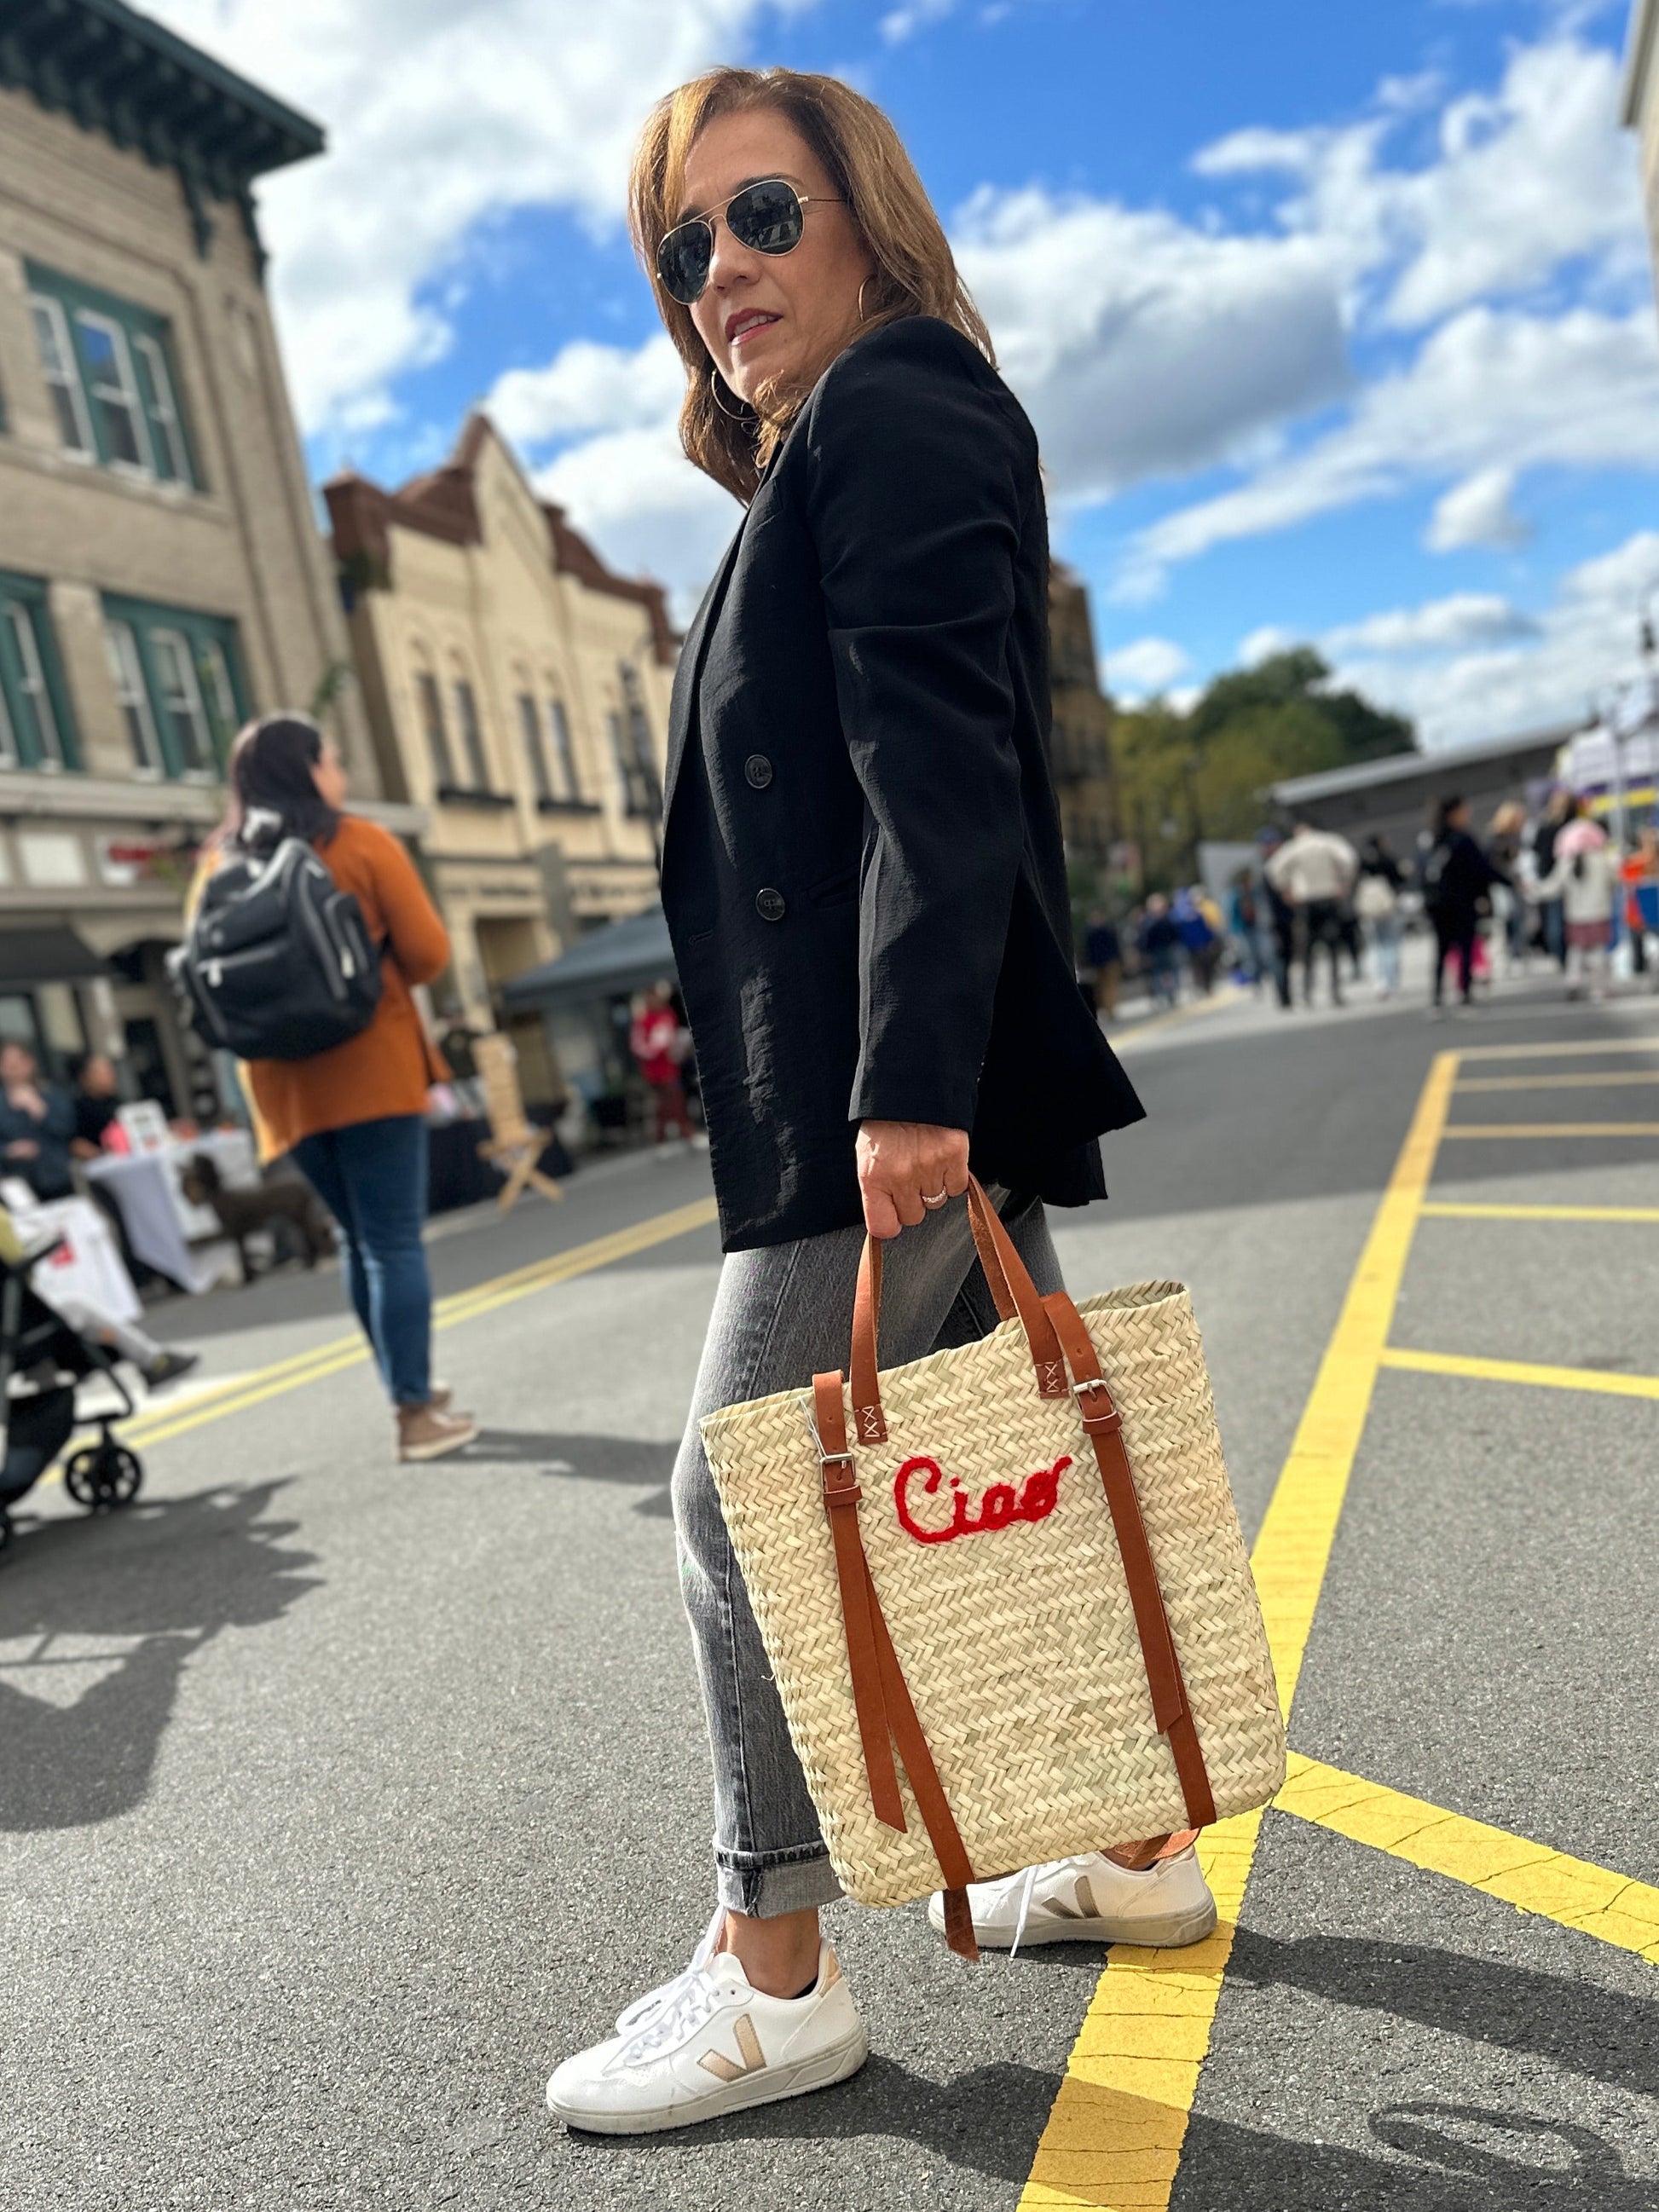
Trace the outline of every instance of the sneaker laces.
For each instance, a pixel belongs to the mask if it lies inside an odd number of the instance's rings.
[[[720,1993],[703,1960],[695,1960],[680,1976],[664,1988],[661,2004],[642,2025],[624,2039],[613,2063],[620,2067],[635,2064],[681,2041],[702,2026],[716,2010]]]
[[[725,1906],[717,1905],[706,1930],[695,1948],[687,1967],[678,1975],[638,2000],[623,2013],[618,2025],[618,2033],[631,2038],[648,2020],[656,2018],[661,2008],[688,1975],[702,1967],[715,1955],[724,1932],[726,1914]]]

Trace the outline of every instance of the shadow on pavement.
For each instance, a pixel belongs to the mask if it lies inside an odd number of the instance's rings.
[[[1281,1941],[1240,1929],[1229,1965],[1229,1978],[1259,1984],[1275,1983],[1349,2006],[1385,2012],[1397,2019],[1534,2056],[1589,2078],[1650,2095],[1659,2094],[1659,2003],[1499,1962],[1420,1946],[1321,1936]]]
[[[711,2121],[680,2134],[665,2133],[649,2138],[653,2157],[698,2150],[720,2142],[804,2138],[822,2143],[878,2136],[908,2141],[960,2167],[1018,2185],[1027,2179],[1058,2085],[1051,2074],[1010,2062],[987,2064],[945,2084],[924,2078],[890,2059],[873,2056],[858,2075],[835,2089]],[[585,2135],[571,2138],[581,2149],[604,2154],[640,2149],[640,2140]]]
[[[315,1555],[284,1546],[298,1522],[264,1517],[283,1482],[271,1481],[243,1489],[217,1489],[140,1504],[90,1525],[65,1517],[21,1528],[0,1586],[0,1831],[22,1832],[89,1826],[125,1814],[144,1799],[186,1662],[222,1629],[270,1624],[320,1581],[303,1573]]]
[[[1659,2193],[1651,2183],[1626,2174],[1617,2150],[1589,2129],[1525,2115],[1451,2104],[1424,2103],[1385,2108],[1370,2117],[1370,2133],[1407,2158],[1389,2160],[1338,2145],[1286,2139],[1199,2116],[1192,2122],[1171,2212],[1659,2212]]]
[[[646,1517],[671,1517],[668,1487],[679,1444],[604,1435],[541,1433],[487,1428],[450,1464],[456,1466],[498,1464],[533,1465],[549,1475],[652,1489],[653,1495],[638,1502],[634,1510]]]

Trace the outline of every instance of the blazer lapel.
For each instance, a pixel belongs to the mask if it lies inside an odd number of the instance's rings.
[[[676,670],[670,708],[664,814],[665,826],[672,805],[675,789],[684,752],[695,726],[696,692],[710,634],[721,606],[747,520],[745,514],[726,550],[684,641]]]

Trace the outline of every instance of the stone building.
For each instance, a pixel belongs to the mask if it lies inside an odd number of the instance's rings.
[[[473,414],[446,465],[390,492],[349,471],[325,486],[356,659],[386,793],[422,807],[430,823],[418,846],[423,868],[451,933],[455,962],[438,994],[480,1026],[496,1019],[501,984],[567,946],[586,928],[637,913],[655,899],[668,707],[677,645],[659,586],[614,575],[556,508],[538,499],[511,450],[485,416]],[[531,1022],[520,1055],[534,1052],[540,1030]],[[538,1071],[526,1064],[521,1072],[533,1096]]]
[[[1068,857],[1091,869],[1104,866],[1119,836],[1111,747],[1112,708],[1101,689],[1086,586],[1074,572],[1056,562],[1052,569],[1049,590],[1053,726],[1051,756]]]
[[[178,933],[195,848],[220,811],[227,744],[247,714],[309,702],[349,658],[343,622],[313,514],[269,312],[252,192],[257,177],[321,149],[319,128],[118,0],[7,0],[0,42],[0,1030],[43,1047],[55,1067],[85,1045],[127,1051],[138,1088],[183,1112],[211,1101],[210,1072],[174,1018],[160,962]],[[357,787],[374,812],[379,776],[360,703],[348,687],[330,712]]]

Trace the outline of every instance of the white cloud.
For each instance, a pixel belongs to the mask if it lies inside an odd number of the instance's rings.
[[[675,418],[685,388],[685,373],[679,355],[665,331],[633,350],[582,339],[568,343],[543,369],[511,369],[498,379],[483,404],[499,428],[516,442],[533,446],[575,434],[656,426]]]
[[[904,43],[921,31],[945,19],[955,11],[956,0],[908,0],[883,17],[878,27],[883,40],[890,46]]]
[[[1238,458],[1273,424],[1338,398],[1352,383],[1338,297],[1324,254],[1306,240],[1209,234],[1167,215],[1031,187],[1004,193],[982,188],[957,215],[952,239],[963,273],[989,323],[1005,372],[1032,416],[1055,489],[1070,500],[1097,500],[1133,482]]]
[[[1167,693],[1178,678],[1188,672],[1191,664],[1188,652],[1170,640],[1150,635],[1103,655],[1103,668],[1108,688],[1128,699]]]
[[[1452,99],[1441,111],[1436,159],[1417,169],[1386,164],[1386,146],[1404,106],[1399,85],[1389,81],[1378,92],[1382,116],[1352,126],[1291,131],[1243,130],[1200,151],[1194,165],[1202,176],[1283,175],[1295,181],[1296,192],[1277,212],[1288,231],[1322,242],[1355,285],[1365,281],[1379,291],[1382,320],[1400,328],[1420,327],[1474,301],[1525,293],[1575,259],[1593,258],[1629,273],[1641,267],[1645,252],[1632,149],[1618,131],[1619,63],[1611,53],[1564,35],[1514,50],[1498,89]],[[1429,84],[1420,80],[1407,88],[1419,102]]]
[[[1239,659],[1245,667],[1253,667],[1305,641],[1293,632],[1277,625],[1266,625],[1251,632],[1242,641],[1239,649]]]
[[[1536,635],[1540,627],[1535,620],[1503,598],[1492,594],[1464,593],[1449,596],[1413,609],[1382,612],[1328,632],[1319,642],[1327,657],[1347,657],[1364,653],[1404,657],[1436,654]]]
[[[1299,452],[1264,465],[1243,484],[1163,518],[1138,538],[1116,588],[1127,600],[1144,599],[1161,588],[1167,566],[1225,543],[1285,529],[1360,501],[1395,495],[1415,484],[1503,465],[1515,471],[1541,464],[1659,468],[1659,364],[1650,307],[1619,317],[1581,307],[1553,318],[1480,307],[1467,309],[1435,331],[1407,368],[1366,386],[1346,422]]]
[[[1468,743],[1582,719],[1607,685],[1638,673],[1637,609],[1659,582],[1659,532],[1645,531],[1564,575],[1551,605],[1519,635],[1448,653],[1425,651],[1412,632],[1431,632],[1443,623],[1434,605],[1351,626],[1357,648],[1338,664],[1338,682],[1357,685],[1379,703],[1413,715],[1428,746]],[[1401,643],[1389,642],[1397,623]]]
[[[790,0],[614,0],[601,8],[548,7],[544,0],[147,0],[151,14],[328,126],[329,153],[267,179],[258,191],[289,375],[302,423],[313,430],[414,367],[441,356],[450,343],[454,307],[428,296],[477,224],[514,207],[561,204],[603,228],[619,225],[631,143],[652,100],[700,67],[743,51],[757,22]]]
[[[1514,510],[1512,499],[1517,472],[1513,465],[1498,464],[1475,471],[1450,488],[1436,504],[1424,542],[1430,550],[1442,552],[1469,547],[1507,548],[1525,543],[1531,535],[1530,527]]]

